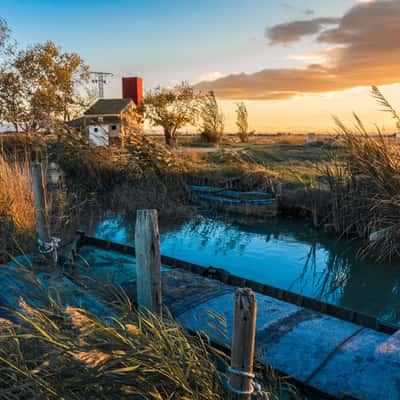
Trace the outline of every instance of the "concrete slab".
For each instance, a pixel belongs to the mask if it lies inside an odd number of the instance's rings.
[[[319,390],[339,398],[346,395],[365,400],[400,400],[400,332],[391,336],[266,296],[256,293],[258,305],[257,315],[256,356],[258,360],[280,370],[284,373],[309,384]],[[235,287],[182,270],[163,267],[162,272],[164,304],[170,309],[179,323],[194,331],[205,331],[215,342],[230,347],[231,341],[234,297]],[[133,300],[136,296],[136,265],[134,257],[95,248],[84,248],[81,252],[91,267],[80,266],[77,273],[89,276],[94,285],[104,281],[122,285]],[[69,304],[87,308],[100,316],[111,315],[110,310],[64,276],[57,273],[38,273],[38,277],[45,287],[53,287],[61,291]],[[17,283],[0,269],[0,280],[9,284],[2,294],[9,302],[9,294],[23,293],[25,289],[34,289],[33,285]],[[220,325],[221,317],[227,322],[225,327]]]
[[[327,393],[340,397],[346,394],[362,400],[400,400],[400,350],[398,338],[394,338],[378,332],[367,329],[356,336],[337,351],[330,361],[310,383],[315,387],[323,387]]]
[[[86,246],[80,251],[79,255],[84,259],[85,263],[83,263],[81,259],[79,266],[78,273],[86,276],[98,281],[98,282],[102,281],[119,285],[124,282],[136,279],[136,258],[112,251],[108,251],[87,246]]]
[[[276,368],[303,382],[304,382],[317,370],[330,354],[333,351],[342,343],[361,328],[356,325],[314,312],[303,309],[287,318],[275,322],[276,327],[271,326],[267,327],[264,331],[259,333],[262,342],[266,349],[264,353],[259,356],[260,361],[272,365]],[[278,335],[273,333],[278,330]]]
[[[234,289],[231,293],[224,294],[204,302],[189,310],[180,315],[177,319],[181,324],[194,331],[204,331],[220,344],[230,346],[231,340],[233,316],[234,294]],[[298,312],[301,308],[297,306],[283,302],[273,298],[256,293],[257,304],[257,327],[256,354],[261,353],[262,347],[258,344],[259,338],[259,332],[264,330],[267,326],[275,322]],[[218,335],[214,335],[214,326],[215,320],[219,320],[218,316],[221,316],[226,322],[226,336]]]

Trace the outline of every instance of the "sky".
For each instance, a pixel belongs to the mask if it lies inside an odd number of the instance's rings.
[[[382,113],[370,94],[369,85],[378,84],[396,108],[400,111],[400,0],[339,0],[331,1],[309,0],[177,0],[173,1],[141,0],[0,0],[0,16],[6,19],[14,37],[21,47],[52,40],[65,51],[79,53],[92,70],[114,73],[105,89],[106,97],[121,97],[121,76],[142,76],[146,91],[158,85],[171,86],[183,80],[190,81],[201,91],[214,90],[225,115],[227,131],[235,131],[235,103],[243,100],[248,107],[250,128],[260,132],[325,132],[334,130],[332,115],[336,115],[346,122],[351,121],[353,111],[357,112],[371,129],[375,123],[388,132],[394,131],[395,125],[389,114]]]

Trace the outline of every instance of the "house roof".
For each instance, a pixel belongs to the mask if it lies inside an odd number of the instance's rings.
[[[100,99],[85,112],[85,115],[114,115],[118,114],[123,111],[128,104],[133,100],[130,99]]]
[[[102,119],[100,122],[98,117],[94,117],[88,116],[86,118],[86,124],[89,125],[93,125],[112,124],[117,124],[121,122],[121,120],[119,116],[106,116],[102,117]]]
[[[83,125],[84,121],[84,117],[80,117],[75,119],[74,119],[68,122],[68,125],[74,128],[81,128]]]
[[[68,125],[73,128],[82,129],[86,126],[91,125],[116,124],[122,123],[121,122],[121,120],[119,116],[113,115],[108,115],[103,117],[99,121],[100,116],[85,115],[87,116],[77,118],[72,120],[68,123]]]

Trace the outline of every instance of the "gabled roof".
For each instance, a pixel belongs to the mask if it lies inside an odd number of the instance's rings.
[[[96,116],[90,117],[92,116],[87,116],[86,119],[86,124],[88,125],[92,125],[111,124],[119,124],[121,121],[119,116],[107,116],[101,117],[101,119],[99,122],[99,117],[94,117]]]
[[[116,115],[123,111],[128,105],[132,100],[130,99],[100,99],[85,112],[85,115]]]

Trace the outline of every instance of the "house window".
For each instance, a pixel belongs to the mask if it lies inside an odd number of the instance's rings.
[[[112,125],[111,128],[114,132],[115,131],[117,130],[117,126],[116,125]]]
[[[98,132],[98,128],[96,126],[94,129],[94,132]]]
[[[103,122],[103,117],[101,116],[99,116],[98,119],[99,122]]]

